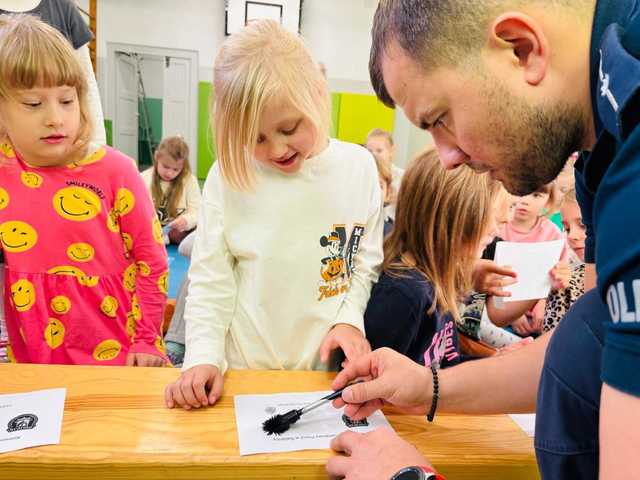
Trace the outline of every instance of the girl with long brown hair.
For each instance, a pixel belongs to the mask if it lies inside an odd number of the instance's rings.
[[[168,238],[170,243],[178,244],[196,227],[201,200],[200,190],[197,180],[191,171],[189,160],[189,146],[181,136],[172,136],[164,139],[154,153],[153,166],[142,173],[143,178],[150,191],[152,199],[162,226],[166,227]]]
[[[434,150],[430,150],[418,156],[405,173],[398,197],[398,206],[393,230],[385,241],[383,272],[373,289],[365,315],[365,330],[373,348],[388,346],[421,363],[429,364],[436,361],[445,366],[457,363],[460,357],[455,322],[458,315],[458,304],[472,288],[472,276],[475,263],[496,229],[493,219],[493,205],[500,189],[499,184],[485,175],[477,175],[465,166],[449,172],[443,169]]]

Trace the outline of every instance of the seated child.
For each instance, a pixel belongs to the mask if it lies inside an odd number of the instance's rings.
[[[500,229],[499,235],[503,240],[511,242],[539,242],[565,239],[564,235],[556,225],[545,216],[555,203],[556,197],[554,182],[543,186],[534,192],[526,196],[514,197],[514,210],[512,220]],[[545,300],[538,300],[531,309],[517,319],[512,327],[515,332],[522,336],[541,334],[545,307]],[[553,270],[564,279],[568,274],[568,268],[569,248],[565,245],[559,262]],[[490,315],[491,320],[495,322],[496,318]]]
[[[458,303],[471,291],[472,275],[475,261],[496,232],[495,222],[491,221],[493,204],[501,187],[486,175],[477,175],[465,166],[448,172],[442,167],[435,151],[431,150],[417,156],[405,173],[398,197],[397,215],[392,232],[385,240],[383,272],[374,287],[365,314],[365,329],[372,348],[389,347],[422,364],[437,362],[444,367],[459,363],[460,357],[455,319],[459,316]]]
[[[164,138],[154,153],[153,166],[142,173],[142,177],[151,194],[152,199],[162,226],[168,231],[168,239],[170,243],[179,244],[186,236],[190,232],[196,228],[201,200],[200,189],[196,178],[191,172],[189,160],[189,147],[180,135]]]

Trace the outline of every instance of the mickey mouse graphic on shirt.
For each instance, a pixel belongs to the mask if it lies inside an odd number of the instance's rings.
[[[347,292],[351,284],[351,276],[353,269],[353,264],[354,258],[358,251],[360,240],[364,234],[365,228],[363,225],[355,224],[348,241],[345,225],[334,225],[328,235],[323,235],[320,239],[320,245],[327,249],[327,255],[321,259],[321,267],[320,272],[321,280],[319,288],[319,301]]]
[[[346,242],[346,232],[344,226],[339,226],[327,236],[320,237],[320,245],[326,248],[329,255],[322,259],[321,276],[324,282],[330,283],[343,278],[345,274],[345,268],[344,249]]]

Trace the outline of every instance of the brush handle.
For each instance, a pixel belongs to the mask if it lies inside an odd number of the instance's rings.
[[[362,382],[362,380],[358,380],[358,381],[351,383],[340,389],[335,391],[328,395],[300,409],[301,414],[307,413],[327,403],[328,402],[340,397],[344,389],[356,383]]]

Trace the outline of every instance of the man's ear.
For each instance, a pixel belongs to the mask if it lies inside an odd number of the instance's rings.
[[[489,42],[491,48],[512,51],[513,59],[522,70],[524,80],[529,84],[535,86],[542,82],[546,74],[550,59],[550,49],[548,40],[540,24],[534,18],[519,12],[509,12],[496,17],[491,26]]]

